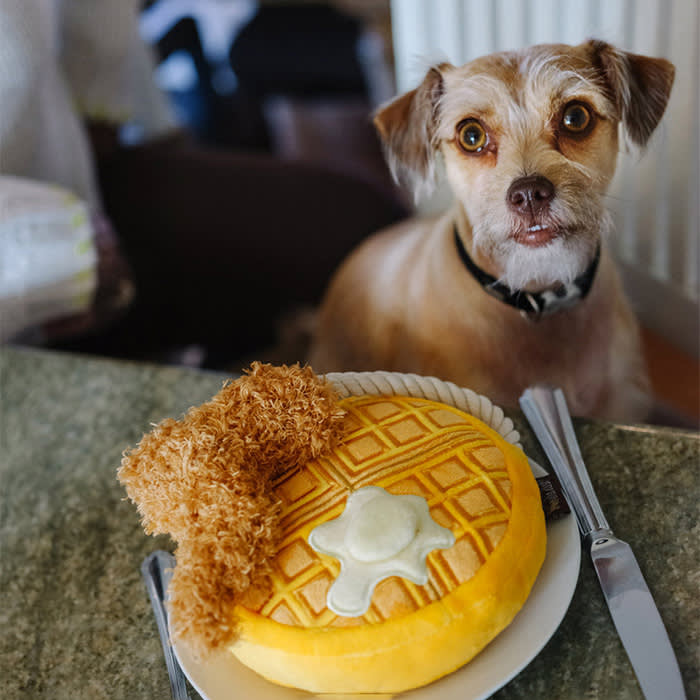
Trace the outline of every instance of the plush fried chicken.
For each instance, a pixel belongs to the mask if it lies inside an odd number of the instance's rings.
[[[138,508],[147,534],[169,534],[177,543],[177,566],[169,588],[170,621],[173,638],[184,638],[192,650],[200,656],[236,638],[234,608],[249,586],[264,585],[279,535],[278,529],[279,501],[272,491],[271,481],[282,472],[304,464],[332,447],[341,436],[344,411],[338,406],[333,388],[309,369],[298,365],[276,367],[255,362],[243,377],[227,383],[210,401],[192,408],[179,420],[168,418],[156,425],[135,447],[124,454],[117,476]]]

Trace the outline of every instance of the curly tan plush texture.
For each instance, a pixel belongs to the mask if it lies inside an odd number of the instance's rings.
[[[307,367],[275,367],[255,362],[244,376],[226,384],[210,401],[190,409],[181,420],[167,419],[155,426],[133,450],[125,452],[117,474],[130,499],[136,504],[147,534],[170,534],[178,544],[176,552],[177,566],[169,588],[172,638],[182,638],[199,657],[236,638],[236,622],[232,610],[248,587],[265,585],[269,569],[268,562],[277,549],[279,502],[272,492],[271,481],[280,474],[304,464],[332,447],[341,436],[344,411],[337,405],[334,389]]]

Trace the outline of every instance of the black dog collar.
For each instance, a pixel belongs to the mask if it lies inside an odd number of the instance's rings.
[[[457,250],[461,259],[468,270],[488,294],[519,310],[522,315],[532,320],[537,320],[542,317],[571,307],[587,296],[591,288],[600,258],[600,244],[597,246],[595,256],[586,270],[578,277],[573,282],[540,292],[529,292],[521,290],[511,291],[509,287],[499,281],[476,265],[467,252],[455,226],[454,235]]]

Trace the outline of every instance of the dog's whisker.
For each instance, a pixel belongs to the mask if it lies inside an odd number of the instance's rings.
[[[610,193],[600,193],[600,195],[603,199],[610,200],[617,202],[626,203],[630,203],[634,201],[632,198],[609,194]]]

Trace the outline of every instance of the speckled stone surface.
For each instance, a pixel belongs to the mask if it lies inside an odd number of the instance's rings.
[[[159,637],[138,568],[144,556],[156,548],[173,549],[168,539],[144,536],[135,508],[125,498],[115,474],[123,450],[134,444],[153,422],[180,414],[216,393],[226,377],[218,374],[7,348],[0,351],[0,694],[3,700],[44,698],[52,700],[168,700],[170,693]],[[617,535],[632,545],[664,619],[684,677],[688,698],[700,697],[698,674],[700,643],[700,543],[698,519],[700,496],[700,436],[696,433],[653,428],[634,428],[576,421],[583,454],[605,512]],[[557,632],[532,663],[494,696],[497,700],[555,698],[641,699],[642,695],[611,621],[588,556],[583,556],[579,582],[570,608]],[[544,462],[532,436],[520,417],[514,416],[527,451]]]

